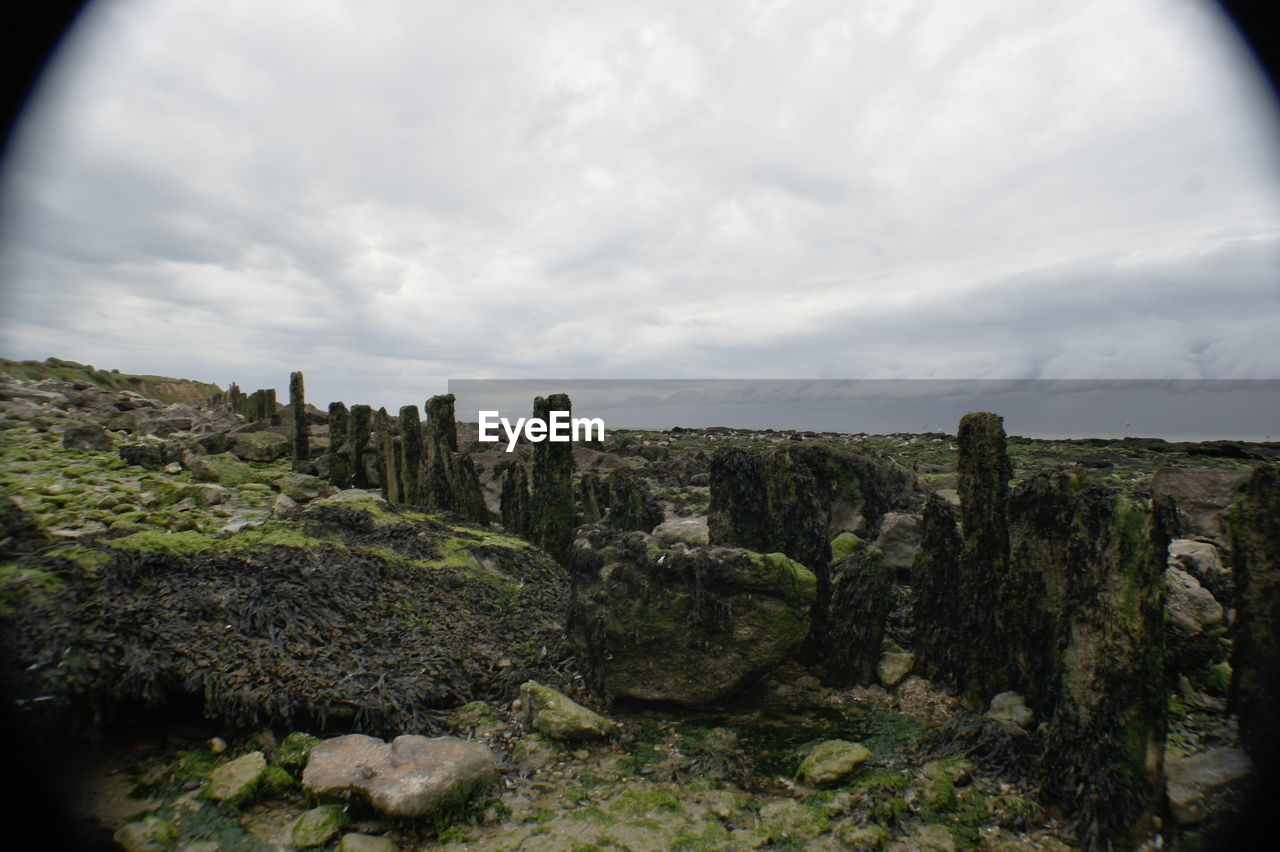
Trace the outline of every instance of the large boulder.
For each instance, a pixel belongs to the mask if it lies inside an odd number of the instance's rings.
[[[351,791],[361,792],[377,810],[389,816],[414,818],[428,815],[444,805],[464,800],[488,788],[498,779],[498,768],[493,754],[484,745],[451,737],[428,738],[420,735],[400,735],[389,744],[380,739],[359,734],[351,734],[322,741],[313,748],[301,781],[307,791],[319,797],[340,797]]]
[[[95,424],[82,424],[69,427],[63,434],[62,446],[67,449],[73,449],[89,451],[107,451],[113,448],[114,442],[112,437],[102,426]]]
[[[233,487],[247,483],[254,478],[254,469],[231,453],[224,453],[215,455],[194,457],[191,464],[193,478],[199,481],[213,482],[224,486]]]
[[[290,441],[286,436],[268,431],[252,431],[254,432],[235,433],[230,436],[230,451],[239,458],[246,461],[271,462],[286,455],[290,449]]]
[[[1185,536],[1198,535],[1225,541],[1224,516],[1234,497],[1236,489],[1249,475],[1249,471],[1208,468],[1170,468],[1157,471],[1150,479],[1149,488],[1154,497],[1172,497],[1176,505],[1180,531]]]
[[[808,634],[817,581],[811,571],[780,553],[762,554],[737,548],[676,546],[666,550],[651,536],[640,532],[622,533],[596,525],[581,528],[569,559],[573,576],[570,631],[575,650],[598,693],[694,705],[713,701],[737,689],[789,658]]]

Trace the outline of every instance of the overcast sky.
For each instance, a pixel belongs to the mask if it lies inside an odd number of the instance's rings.
[[[305,370],[310,400],[398,406],[444,391],[447,378],[1280,378],[1280,127],[1271,95],[1214,5],[1186,0],[1067,2],[654,2],[409,2],[116,1],[91,5],[45,82],[5,168],[0,259],[0,356],[62,357],[125,370],[286,389],[289,370]]]

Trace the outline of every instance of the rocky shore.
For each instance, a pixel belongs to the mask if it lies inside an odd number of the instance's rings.
[[[1274,757],[1276,711],[1276,444],[1126,440],[1038,441],[1005,436],[998,416],[969,415],[953,435],[878,435],[707,429],[619,431],[588,445],[521,444],[513,455],[477,440],[475,424],[455,423],[451,396],[389,414],[360,405],[308,406],[298,372],[288,401],[155,376],[135,383],[61,360],[0,376],[1,519],[0,621],[6,706],[25,740],[71,767],[55,779],[80,841],[135,850],[291,849],[837,849],[964,850],[1229,848]],[[536,400],[534,412],[570,401]]]

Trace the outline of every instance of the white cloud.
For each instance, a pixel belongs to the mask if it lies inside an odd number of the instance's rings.
[[[11,357],[74,357],[124,369],[282,387],[289,369],[306,369],[311,395],[397,406],[440,390],[449,376],[1275,377],[1280,358],[1268,332],[1280,319],[1280,182],[1275,111],[1210,6],[1189,0],[1129,3],[676,3],[458,2],[282,3],[114,1],[96,4],[28,122],[6,178],[1,342]]]

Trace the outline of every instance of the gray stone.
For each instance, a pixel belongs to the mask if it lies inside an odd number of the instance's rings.
[[[885,514],[881,523],[880,532],[873,545],[883,551],[885,563],[900,573],[909,571],[921,546],[921,534],[920,519],[915,515],[904,513],[891,512]]]
[[[914,661],[914,654],[910,652],[896,651],[885,651],[877,667],[877,675],[882,685],[889,689],[898,685],[911,671]]]
[[[863,745],[842,740],[828,740],[817,745],[802,762],[798,771],[798,778],[805,783],[819,787],[828,787],[836,785],[850,776],[871,758],[871,752]]]
[[[615,723],[575,702],[552,688],[530,681],[520,687],[521,698],[523,702],[526,725],[555,740],[603,739],[613,734],[618,730]]]
[[[1182,534],[1203,536],[1223,540],[1226,534],[1223,523],[1225,512],[1233,500],[1237,486],[1248,477],[1250,471],[1209,468],[1173,468],[1159,470],[1150,478],[1149,488],[1154,497],[1169,496],[1175,500]]]
[[[210,506],[222,504],[230,498],[231,491],[224,486],[213,483],[197,483],[184,484],[177,492],[178,499],[189,499],[202,506]]]
[[[325,845],[339,833],[345,821],[345,815],[341,807],[334,805],[323,805],[303,812],[294,822],[291,829],[290,841],[292,846],[302,848],[315,847]]]
[[[553,765],[560,760],[564,752],[564,748],[549,738],[539,733],[525,735],[512,746],[511,758],[522,769],[529,771],[536,771]]]
[[[253,432],[239,433],[231,435],[230,451],[238,457],[246,461],[271,462],[288,454],[290,450],[289,441],[286,436],[266,431],[257,431]]]
[[[338,491],[334,486],[319,477],[305,474],[293,474],[276,480],[275,484],[282,494],[286,494],[297,503],[304,503],[334,494]]]
[[[140,820],[125,824],[113,834],[113,839],[127,852],[165,852],[171,848],[178,835],[176,829],[169,823],[154,816],[147,816]]]
[[[62,446],[67,449],[74,449],[88,451],[110,451],[114,445],[114,440],[110,434],[100,426],[95,424],[84,424],[70,427],[63,433]]]
[[[1223,564],[1220,551],[1216,546],[1208,542],[1186,539],[1175,539],[1170,542],[1168,552],[1170,565],[1180,568],[1194,577],[1203,585],[1216,595],[1217,585],[1228,579],[1229,573]]]
[[[1223,747],[1184,757],[1166,755],[1165,765],[1167,794],[1173,816],[1179,824],[1190,825],[1204,821],[1218,811],[1226,801],[1233,783],[1243,778],[1250,772],[1251,764],[1246,753],[1240,748]]]
[[[391,817],[421,817],[431,813],[444,804],[467,798],[489,788],[498,778],[498,768],[494,756],[485,746],[453,737],[428,738],[418,735],[401,735],[389,743],[357,733],[325,740],[314,747],[302,778],[304,787],[312,794],[323,797],[337,797],[353,790],[361,792],[377,810]]]
[[[990,718],[1011,723],[1021,729],[1029,729],[1034,721],[1034,712],[1027,707],[1022,696],[1014,692],[1002,692],[993,697],[987,714]]]
[[[273,518],[281,518],[286,516],[299,505],[286,494],[280,493],[274,500],[270,510],[270,516]]]
[[[665,545],[680,543],[695,546],[708,544],[708,526],[705,518],[695,517],[690,517],[665,521],[654,528],[652,534],[657,540]]]
[[[338,852],[396,852],[399,848],[390,837],[351,833],[343,836],[338,847]]]
[[[1202,587],[1195,577],[1180,568],[1172,566],[1166,569],[1164,577],[1167,593],[1165,607],[1171,622],[1176,630],[1185,637],[1198,636],[1206,627],[1222,623],[1224,616],[1223,608],[1208,590]]]
[[[204,793],[206,797],[220,802],[237,803],[252,796],[261,777],[266,770],[267,764],[262,752],[254,751],[218,767],[210,773]]]
[[[195,457],[190,460],[190,467],[194,480],[213,482],[230,487],[238,486],[251,481],[254,475],[253,469],[230,452],[221,454]]]

